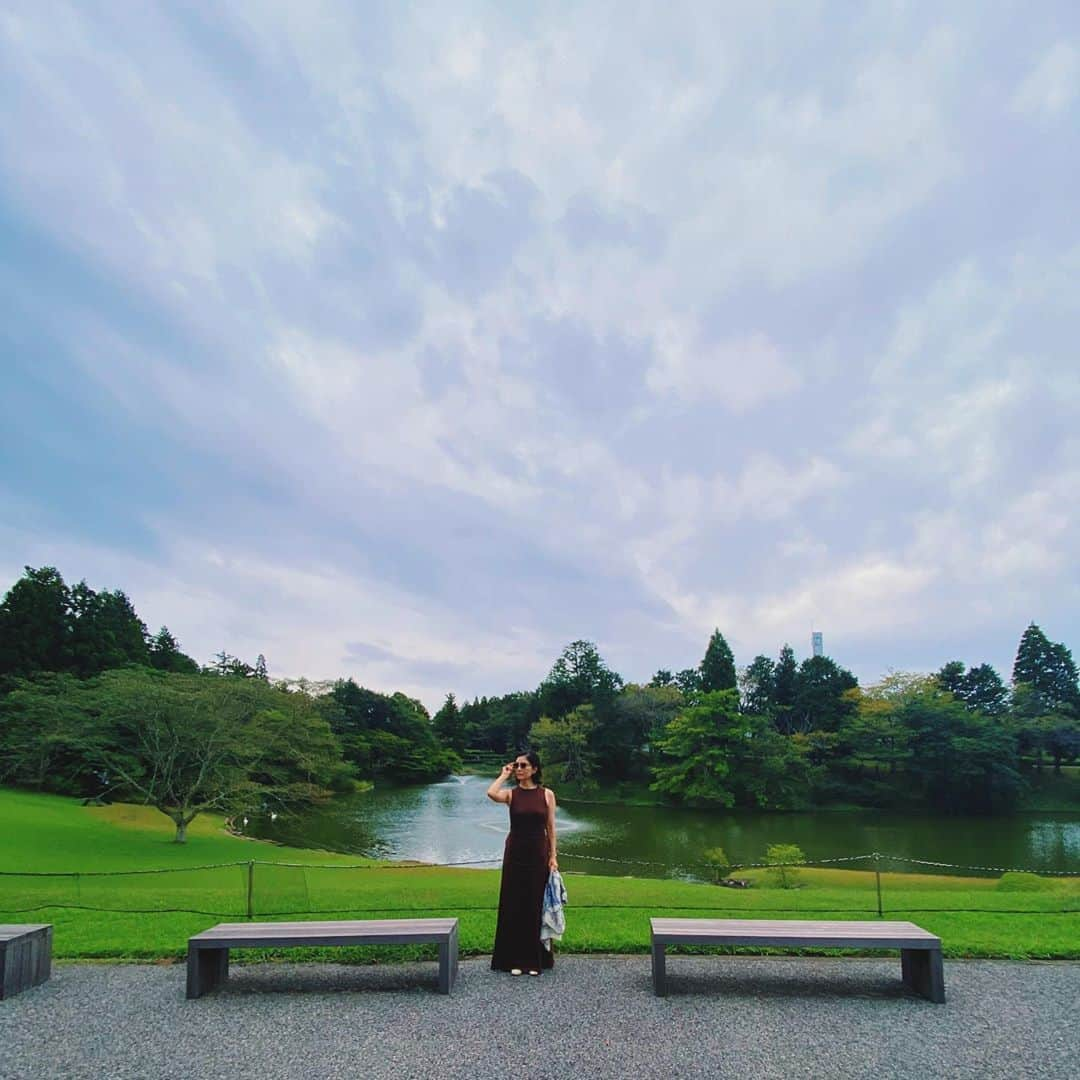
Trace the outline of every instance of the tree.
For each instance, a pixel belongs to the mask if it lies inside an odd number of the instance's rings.
[[[967,670],[961,661],[951,661],[943,666],[934,676],[939,686],[971,709],[980,711],[988,715],[1003,716],[1008,710],[1008,691],[1000,676],[992,666],[985,663]]]
[[[468,732],[462,721],[461,711],[458,707],[453,693],[448,693],[443,705],[434,716],[432,724],[435,734],[445,746],[460,754],[464,752],[468,745]]]
[[[1049,756],[1053,762],[1055,772],[1060,774],[1063,762],[1075,759],[1080,753],[1080,724],[1075,709],[1068,705],[1052,706],[1044,695],[1037,692],[1028,683],[1020,683],[1014,688],[1012,698],[1012,727],[1017,737],[1020,752],[1034,757],[1037,773],[1042,771],[1045,757]]]
[[[358,686],[352,678],[335,683],[326,701],[322,703],[322,712],[341,741],[345,759],[355,765],[363,776],[386,776],[401,781],[412,783],[437,779],[460,767],[460,760],[455,752],[440,746],[427,711],[420,702],[401,693],[386,695]]]
[[[1042,631],[1035,623],[1031,623],[1022,635],[1013,668],[1012,681],[1014,685],[1026,684],[1044,699],[1045,707],[1052,710],[1065,705],[1075,706],[1080,703],[1077,667],[1068,648],[1062,644],[1050,642]]]
[[[796,888],[799,881],[799,871],[795,868],[806,863],[806,857],[800,846],[793,844],[774,844],[766,846],[765,861],[770,866],[769,876],[780,889]]]
[[[198,673],[199,667],[193,659],[182,652],[178,641],[164,624],[157,633],[148,640],[148,653],[150,666],[157,670],[191,674]]]
[[[268,668],[265,656],[261,652],[257,656],[255,665],[253,671],[253,677],[261,680],[265,682],[269,682]]]
[[[579,706],[562,718],[542,717],[529,731],[529,742],[541,758],[551,778],[570,783],[587,784],[594,771],[594,762],[589,748],[596,725],[593,706],[587,704]]]
[[[0,698],[0,783],[23,785],[68,795],[97,793],[102,785],[95,779],[92,764],[96,742],[94,732],[88,729],[78,700],[86,685],[67,673],[40,673],[32,679],[16,679],[9,693]]]
[[[66,737],[65,754],[77,753],[83,767],[111,791],[155,807],[175,822],[177,843],[185,843],[187,827],[198,814],[210,810],[228,813],[268,804],[284,809],[324,797],[347,777],[336,740],[305,699],[253,681],[164,673],[145,668],[109,670],[89,682],[54,677],[50,683],[24,685],[15,694],[15,707],[26,718],[51,714],[51,723],[42,730],[62,730]]]
[[[773,698],[775,710],[775,724],[779,730],[790,735],[793,730],[793,713],[798,692],[798,667],[792,648],[786,643],[782,648],[773,674]]]
[[[58,570],[53,567],[34,568],[26,566],[22,577],[9,590],[0,604],[0,675],[27,676],[42,671],[57,672],[67,670],[69,659],[70,613],[71,598],[69,590]]]
[[[896,718],[907,731],[910,756],[905,769],[909,798],[947,812],[964,813],[989,813],[1013,807],[1022,787],[1019,771],[1016,736],[995,720],[969,708],[942,689],[934,676],[923,678],[907,676],[907,686],[898,685],[890,700]]]
[[[740,678],[740,706],[743,712],[772,717],[775,712],[775,664],[767,657],[759,654],[744,670]]]
[[[1008,710],[1008,689],[998,672],[990,664],[985,663],[969,669],[965,676],[960,697],[969,708],[977,710],[989,716],[1004,716]]]
[[[698,693],[701,688],[701,677],[700,670],[696,668],[688,668],[680,671],[675,675],[674,680],[675,684],[683,694],[689,696]]]
[[[685,705],[683,694],[674,686],[643,686],[628,684],[622,689],[613,706],[615,721],[613,727],[620,735],[624,744],[622,750],[630,760],[631,766],[629,771],[635,775],[646,775],[648,760],[653,742],[660,736],[667,725]]]
[[[735,689],[702,694],[697,701],[680,712],[668,725],[656,745],[662,756],[654,768],[653,788],[689,805],[730,807],[740,805],[783,809],[797,804],[804,795],[807,779],[806,764],[790,740],[774,731],[766,718],[740,713]]]
[[[649,682],[649,687],[666,687],[674,685],[675,679],[674,675],[670,670],[660,668]]]
[[[730,869],[732,864],[725,850],[720,846],[705,849],[702,853],[703,859],[712,867],[714,876],[714,883],[719,884],[721,880]]]
[[[255,668],[223,649],[212,657],[212,662],[203,669],[206,674],[213,674],[222,677],[249,678],[255,676]]]
[[[541,713],[556,718],[564,716],[582,704],[590,704],[600,711],[608,707],[622,685],[622,678],[607,667],[594,644],[588,641],[578,640],[568,645],[556,661],[551,671],[538,690]]]
[[[719,629],[715,629],[710,639],[705,655],[700,664],[700,687],[703,692],[711,692],[736,688],[736,673],[733,655],[731,650]]]
[[[958,698],[962,696],[965,674],[965,666],[963,662],[955,660],[947,663],[936,673],[935,678],[940,688]]]
[[[790,729],[804,734],[813,731],[835,732],[854,709],[854,703],[844,694],[859,685],[852,673],[840,667],[827,656],[808,657],[799,667],[794,701],[790,714]]]

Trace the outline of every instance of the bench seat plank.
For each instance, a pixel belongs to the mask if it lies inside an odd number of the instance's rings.
[[[784,947],[883,949],[899,949],[901,956],[902,977],[905,984],[936,1003],[944,1002],[943,968],[940,938],[909,922],[774,920],[652,918],[650,922],[652,934],[652,966],[654,989],[658,996],[666,995],[666,946],[671,945],[750,945]]]
[[[224,982],[228,975],[229,950],[235,948],[274,948],[300,946],[337,946],[391,944],[437,944],[439,955],[439,987],[441,992],[449,994],[458,970],[458,921],[455,917],[426,919],[310,921],[220,924],[191,937],[188,944],[187,997],[198,997]]]
[[[457,924],[457,920],[444,918],[419,920],[367,920],[316,922],[283,922],[220,924],[189,939],[189,943],[201,947],[205,944],[214,947],[251,948],[312,944],[339,945],[366,943],[371,944],[387,944],[434,943],[446,938]]]
[[[771,944],[795,947],[910,948],[940,948],[940,938],[909,922],[891,922],[707,919],[671,919],[655,918],[651,920],[653,939],[668,944]]]

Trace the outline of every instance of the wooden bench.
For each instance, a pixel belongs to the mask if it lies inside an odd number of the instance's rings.
[[[223,983],[228,978],[229,952],[230,948],[275,948],[301,946],[400,944],[438,944],[439,992],[449,994],[458,973],[458,920],[454,918],[433,918],[429,919],[283,922],[220,924],[189,939],[187,970],[187,998],[197,998]]]
[[[45,924],[16,924],[12,925],[0,925],[0,1000],[47,981],[51,974],[52,926]]]
[[[730,919],[690,919],[652,918],[651,922],[652,936],[652,970],[654,990],[658,996],[666,995],[666,945],[730,945],[862,949],[900,949],[902,982],[933,1002],[943,1003],[945,999],[941,945],[940,939],[909,922],[774,921]]]

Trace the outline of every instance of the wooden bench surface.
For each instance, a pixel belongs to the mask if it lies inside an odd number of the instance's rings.
[[[376,944],[434,943],[447,940],[457,925],[457,918],[429,918],[431,919],[275,922],[220,924],[189,938],[189,946],[229,948],[317,944],[345,944],[366,942]]]
[[[909,922],[772,920],[651,918],[653,941],[662,944],[700,944],[719,943],[830,947],[926,949],[940,949],[940,938]]]
[[[7,942],[34,933],[38,933],[49,928],[50,924],[6,924],[0,926],[0,943]]]

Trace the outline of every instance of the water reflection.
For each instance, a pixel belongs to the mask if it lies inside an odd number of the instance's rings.
[[[560,802],[557,814],[562,869],[621,875],[684,877],[708,876],[701,866],[703,850],[721,846],[735,863],[758,863],[770,843],[797,843],[812,861],[880,852],[905,858],[960,864],[1080,871],[1080,814],[1019,815],[1011,818],[961,818],[870,812],[798,814],[717,813],[666,807],[641,807]],[[483,866],[498,865],[508,827],[508,808],[486,799],[487,777],[457,776],[429,786],[379,789],[337,801],[298,820],[252,821],[252,833],[297,846],[350,852],[367,857],[416,860],[435,863]],[[895,864],[892,868],[918,870],[917,864]]]

